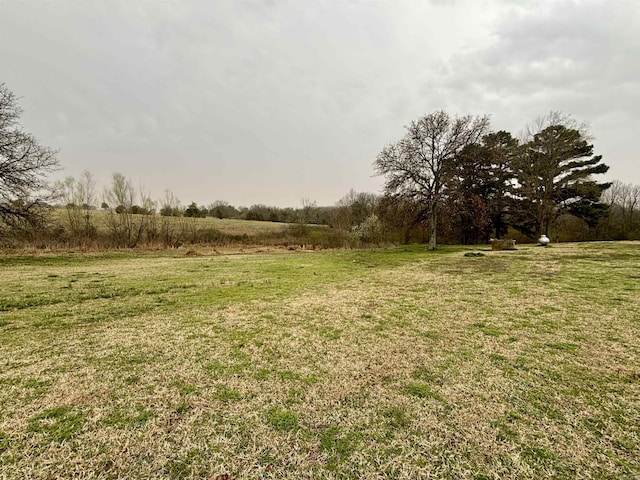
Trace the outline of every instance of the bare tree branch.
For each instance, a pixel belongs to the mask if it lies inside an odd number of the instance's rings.
[[[38,210],[52,196],[47,179],[47,174],[58,168],[57,151],[40,145],[32,135],[24,131],[18,120],[22,112],[15,94],[7,89],[4,83],[0,83],[0,221],[8,225],[12,225],[19,221],[35,222],[39,219]]]
[[[475,117],[469,115],[461,117],[452,117],[444,111],[438,111],[413,121],[406,127],[407,132],[401,140],[384,148],[378,156],[374,164],[377,173],[386,177],[385,191],[389,195],[417,199],[422,203],[429,216],[430,230],[429,249],[436,249],[436,233],[437,207],[446,191],[452,174],[457,157],[466,146],[477,142],[489,131],[489,116]]]

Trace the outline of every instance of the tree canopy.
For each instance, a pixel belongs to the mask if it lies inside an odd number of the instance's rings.
[[[602,155],[593,156],[593,145],[589,144],[579,130],[560,125],[551,125],[536,133],[531,140],[524,145],[515,163],[518,188],[515,192],[522,218],[519,227],[524,231],[537,235],[549,233],[549,228],[560,215],[568,213],[581,218],[591,225],[595,224],[606,208],[599,200],[603,190],[609,187],[611,183],[598,183],[592,179],[592,175],[602,174],[608,171],[609,167],[601,162]]]
[[[22,221],[34,222],[38,217],[38,210],[48,195],[48,184],[45,175],[58,167],[57,152],[38,143],[34,136],[24,130],[18,121],[23,110],[19,107],[17,96],[6,87],[4,83],[0,83],[0,220],[7,224],[12,224]]]
[[[601,162],[602,157],[594,154],[585,125],[578,124],[569,117],[553,112],[528,129],[528,137],[518,140],[507,131],[489,132],[488,117],[453,117],[442,111],[430,114],[410,123],[404,138],[385,147],[374,162],[377,173],[386,176],[384,206],[404,205],[403,211],[414,216],[414,221],[402,222],[410,228],[417,223],[427,223],[429,231],[429,249],[435,248],[438,224],[450,238],[455,237],[464,243],[476,243],[489,240],[489,236],[502,237],[512,227],[531,237],[547,234],[561,216],[569,214],[592,228],[606,212],[607,206],[599,201],[602,193],[611,184],[594,181],[593,176],[607,172],[608,166]],[[440,219],[438,212],[447,212]]]
[[[413,200],[423,206],[422,210],[427,212],[430,228],[429,249],[435,249],[437,241],[437,211],[445,192],[449,187],[457,159],[464,148],[479,141],[489,128],[489,120],[488,116],[474,117],[469,115],[461,117],[452,117],[444,111],[438,111],[413,121],[406,127],[407,132],[402,139],[385,147],[374,162],[377,173],[386,177],[385,190],[387,194]]]

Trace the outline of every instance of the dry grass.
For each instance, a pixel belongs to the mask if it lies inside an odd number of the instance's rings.
[[[221,219],[210,217],[200,218],[178,217],[163,217],[158,214],[155,215],[156,222],[167,222],[171,227],[180,229],[185,228],[208,229],[212,228],[220,231],[228,235],[243,235],[254,236],[263,233],[269,233],[280,232],[290,225],[286,223],[262,221],[243,220],[233,219]],[[95,210],[91,212],[91,222],[99,232],[107,232],[108,213],[101,210]],[[65,209],[56,209],[52,211],[52,220],[56,223],[68,228],[69,224]]]
[[[226,478],[435,478],[620,478],[640,475],[640,287],[640,243],[555,244],[552,248],[524,247],[512,252],[485,252],[485,257],[465,257],[461,247],[428,254],[421,248],[368,251],[222,256],[134,256],[125,254],[0,258],[0,405],[0,478]]]

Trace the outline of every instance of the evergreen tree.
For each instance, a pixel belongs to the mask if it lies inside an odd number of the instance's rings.
[[[464,149],[456,163],[454,177],[456,181],[451,197],[453,210],[458,216],[460,239],[463,243],[475,243],[488,240],[491,234],[498,238],[506,234],[508,223],[507,216],[513,208],[514,162],[518,152],[518,141],[505,131],[500,131],[483,136],[482,143],[471,145]]]
[[[518,209],[517,227],[524,233],[536,236],[549,233],[549,229],[560,215],[568,213],[583,219],[590,225],[595,225],[600,217],[606,210],[606,206],[599,202],[603,190],[609,187],[610,183],[598,183],[590,176],[605,173],[609,167],[601,162],[602,155],[593,156],[593,146],[586,141],[580,131],[560,125],[551,125],[533,136],[531,140],[522,147],[520,154],[515,162],[517,185],[515,196]]]

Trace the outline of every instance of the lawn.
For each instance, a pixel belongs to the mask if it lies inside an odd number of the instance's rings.
[[[179,251],[25,256],[0,255],[0,478],[171,478],[237,479],[246,478],[518,478],[635,478],[640,476],[640,243],[557,244],[550,247],[521,246],[517,251],[483,252],[484,256],[466,257],[464,247],[444,247],[433,253],[417,247],[369,251],[331,251],[242,255],[186,256]]]

